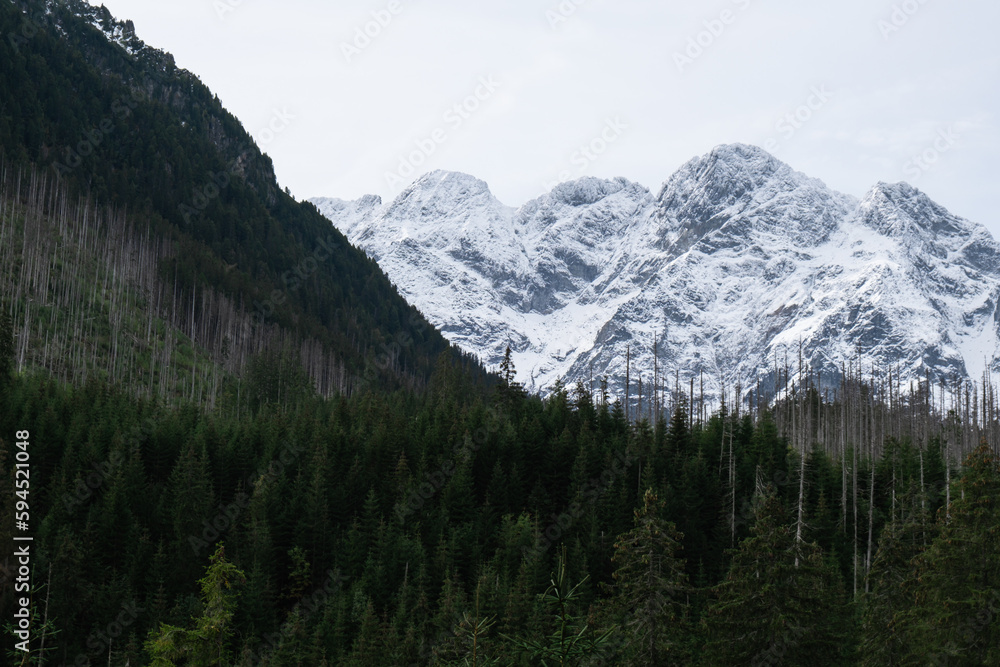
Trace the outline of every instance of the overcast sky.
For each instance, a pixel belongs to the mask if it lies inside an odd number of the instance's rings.
[[[909,181],[956,214],[981,222],[1000,239],[1000,214],[997,209],[1000,90],[1000,4],[993,0],[847,0],[811,3],[787,0],[506,0],[497,3],[460,0],[381,0],[322,2],[315,0],[103,0],[115,17],[134,20],[139,38],[174,55],[179,66],[193,71],[214,91],[274,160],[279,182],[299,198],[330,196],[352,199],[371,192],[389,199],[422,172],[437,169],[464,171],[485,180],[499,200],[516,207],[559,182],[586,175],[629,178],[655,190],[683,163],[721,143],[740,142],[763,146],[785,162],[836,189],[860,197],[877,181]]]

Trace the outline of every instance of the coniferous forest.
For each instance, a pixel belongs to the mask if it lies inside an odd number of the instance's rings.
[[[1000,665],[1000,404],[993,384],[931,377],[905,382],[899,369],[845,366],[837,379],[819,378],[800,362],[775,359],[768,386],[734,387],[706,396],[703,379],[668,365],[628,369],[622,397],[608,394],[609,379],[551,388],[544,398],[523,391],[510,356],[495,370],[451,346],[397,291],[374,262],[352,246],[315,211],[279,188],[269,160],[200,80],[136,38],[133,27],[84,2],[0,2],[0,392],[0,664],[97,666],[672,665]],[[19,559],[31,536],[28,575]],[[24,608],[31,639],[19,635]]]
[[[837,399],[822,398],[808,383],[766,409],[742,413],[721,407],[704,420],[692,417],[691,400],[636,406],[634,416],[583,386],[556,389],[546,401],[526,394],[505,376],[494,388],[476,387],[455,364],[442,357],[425,391],[374,392],[326,399],[304,390],[295,401],[205,407],[162,403],[122,392],[97,379],[74,388],[45,373],[4,375],[3,434],[31,425],[35,553],[32,600],[34,664],[192,665],[661,664],[997,664],[1000,644],[994,619],[1000,606],[1000,465],[994,451],[998,424],[934,400],[933,391],[883,398],[869,382],[846,383]],[[3,437],[4,494],[13,495],[12,465],[18,449]],[[9,545],[14,506],[5,504],[2,540]]]

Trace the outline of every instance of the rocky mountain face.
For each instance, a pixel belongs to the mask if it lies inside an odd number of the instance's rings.
[[[795,171],[758,147],[727,144],[687,163],[655,193],[625,179],[584,178],[564,184],[514,210],[498,201],[485,183],[468,175],[438,171],[423,176],[388,204],[371,195],[354,202],[320,198],[312,201],[349,239],[379,263],[403,294],[453,341],[496,367],[509,343],[520,378],[530,390],[545,391],[557,380],[595,382],[606,375],[613,394],[623,394],[628,350],[633,386],[640,374],[648,386],[656,367],[669,389],[696,376],[714,396],[722,386],[775,388],[775,368],[798,367],[799,357],[827,383],[834,384],[847,365],[864,370],[894,368],[901,380],[978,380],[984,372],[1000,373],[1000,247],[982,226],[952,215],[910,185],[878,183],[859,201]]]

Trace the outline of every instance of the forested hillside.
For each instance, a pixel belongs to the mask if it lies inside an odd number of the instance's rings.
[[[17,369],[44,366],[66,380],[97,372],[142,391],[215,402],[225,377],[240,374],[254,355],[279,352],[301,363],[323,396],[354,391],[365,381],[373,386],[417,386],[428,379],[436,356],[449,344],[400,296],[375,263],[354,248],[310,204],[297,202],[277,185],[271,163],[236,120],[192,73],[176,68],[170,55],[142,44],[129,23],[116,22],[105,9],[73,2],[2,2],[0,8],[0,182],[0,236],[3,240],[0,295],[18,328]]]

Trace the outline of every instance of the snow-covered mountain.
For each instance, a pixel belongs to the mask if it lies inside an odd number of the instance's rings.
[[[376,259],[403,294],[453,341],[496,367],[509,342],[520,379],[532,390],[546,390],[561,376],[567,383],[606,376],[613,391],[622,392],[627,349],[631,350],[632,378],[652,379],[655,345],[659,373],[684,380],[703,374],[707,394],[721,385],[771,386],[775,364],[800,356],[833,383],[844,365],[897,369],[903,379],[979,379],[984,372],[1000,373],[1000,247],[982,226],[952,215],[910,185],[878,183],[859,201],[795,171],[758,147],[725,145],[684,165],[656,194],[628,180],[585,178],[564,184],[514,210],[498,201],[484,182],[464,174],[438,171],[423,176],[387,205],[372,195],[353,202],[319,198],[312,201],[350,240]]]

